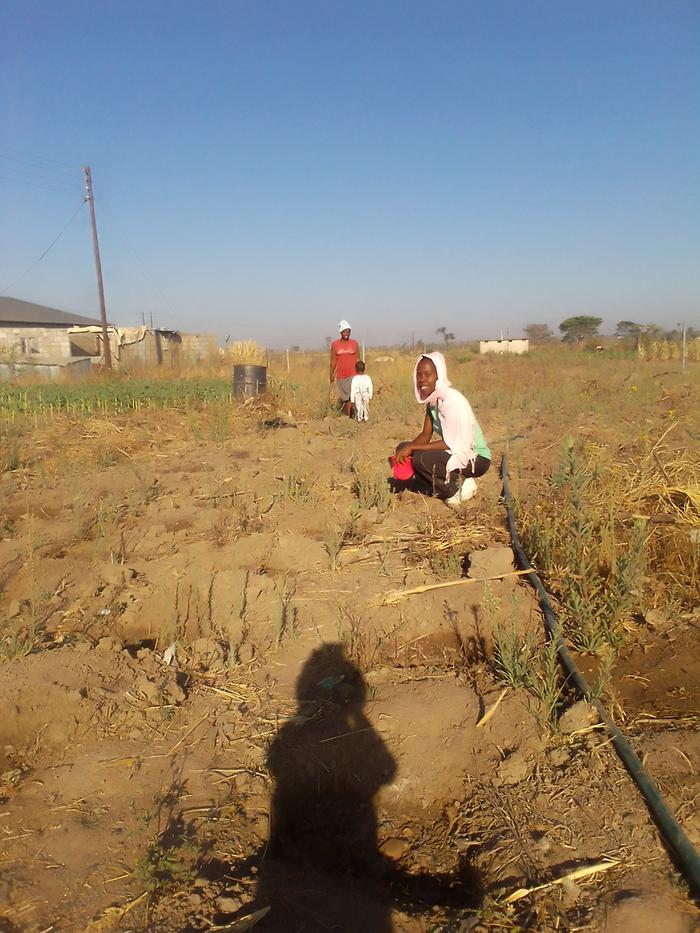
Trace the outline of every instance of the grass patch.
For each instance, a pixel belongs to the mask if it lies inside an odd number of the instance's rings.
[[[555,730],[565,690],[562,680],[555,642],[550,640],[544,647],[538,646],[536,640],[531,634],[522,632],[515,624],[495,625],[493,630],[494,646],[492,669],[496,678],[506,685],[516,689],[526,689],[539,703],[539,719],[550,729]]]
[[[608,489],[601,464],[583,454],[570,439],[564,445],[560,464],[550,480],[548,497],[527,512],[522,523],[523,541],[525,548],[559,603],[559,614],[564,634],[578,650],[597,651],[607,645],[618,647],[623,640],[625,627],[640,608],[640,593],[645,569],[647,536],[645,521],[633,520],[623,529],[616,519],[611,497],[614,490]]]
[[[315,501],[316,496],[313,487],[312,482],[308,477],[300,475],[294,472],[290,472],[283,475],[281,488],[279,494],[282,499],[300,503],[309,503]]]
[[[353,492],[361,509],[366,510],[375,508],[380,512],[386,511],[390,506],[393,499],[385,473],[380,473],[375,469],[361,468],[353,464],[354,479],[353,484]]]

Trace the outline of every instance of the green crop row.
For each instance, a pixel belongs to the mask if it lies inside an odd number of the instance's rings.
[[[166,408],[188,409],[201,407],[218,400],[231,401],[232,387],[229,380],[220,378],[204,379],[142,380],[116,380],[108,382],[60,385],[56,384],[0,388],[0,417],[11,420],[19,415],[44,415],[62,412],[70,414],[115,413]]]

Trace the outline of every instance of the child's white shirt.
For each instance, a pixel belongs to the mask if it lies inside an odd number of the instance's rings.
[[[371,378],[367,373],[355,375],[352,379],[350,393],[350,400],[354,405],[357,400],[368,401],[372,399],[373,391],[373,384]]]
[[[350,400],[354,408],[357,421],[368,421],[369,411],[369,402],[372,398],[373,390],[372,380],[367,373],[355,375],[352,379],[350,390]]]

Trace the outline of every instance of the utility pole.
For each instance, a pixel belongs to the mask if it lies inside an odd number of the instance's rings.
[[[682,332],[681,355],[681,369],[682,373],[685,373],[686,359],[686,324],[684,320],[680,325]]]
[[[91,173],[89,165],[85,165],[84,169],[86,189],[86,199],[89,205],[92,233],[93,246],[97,277],[101,324],[102,324],[103,352],[105,369],[112,370],[112,359],[108,331],[101,264],[95,214]]]

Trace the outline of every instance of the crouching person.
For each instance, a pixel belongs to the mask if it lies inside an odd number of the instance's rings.
[[[476,479],[487,471],[491,462],[491,454],[468,400],[449,382],[444,356],[438,352],[420,356],[414,369],[414,388],[417,401],[426,408],[422,430],[414,440],[400,443],[395,450],[395,462],[404,466],[410,457],[414,475],[410,488],[445,500],[448,506],[456,508],[473,497],[477,489]]]

